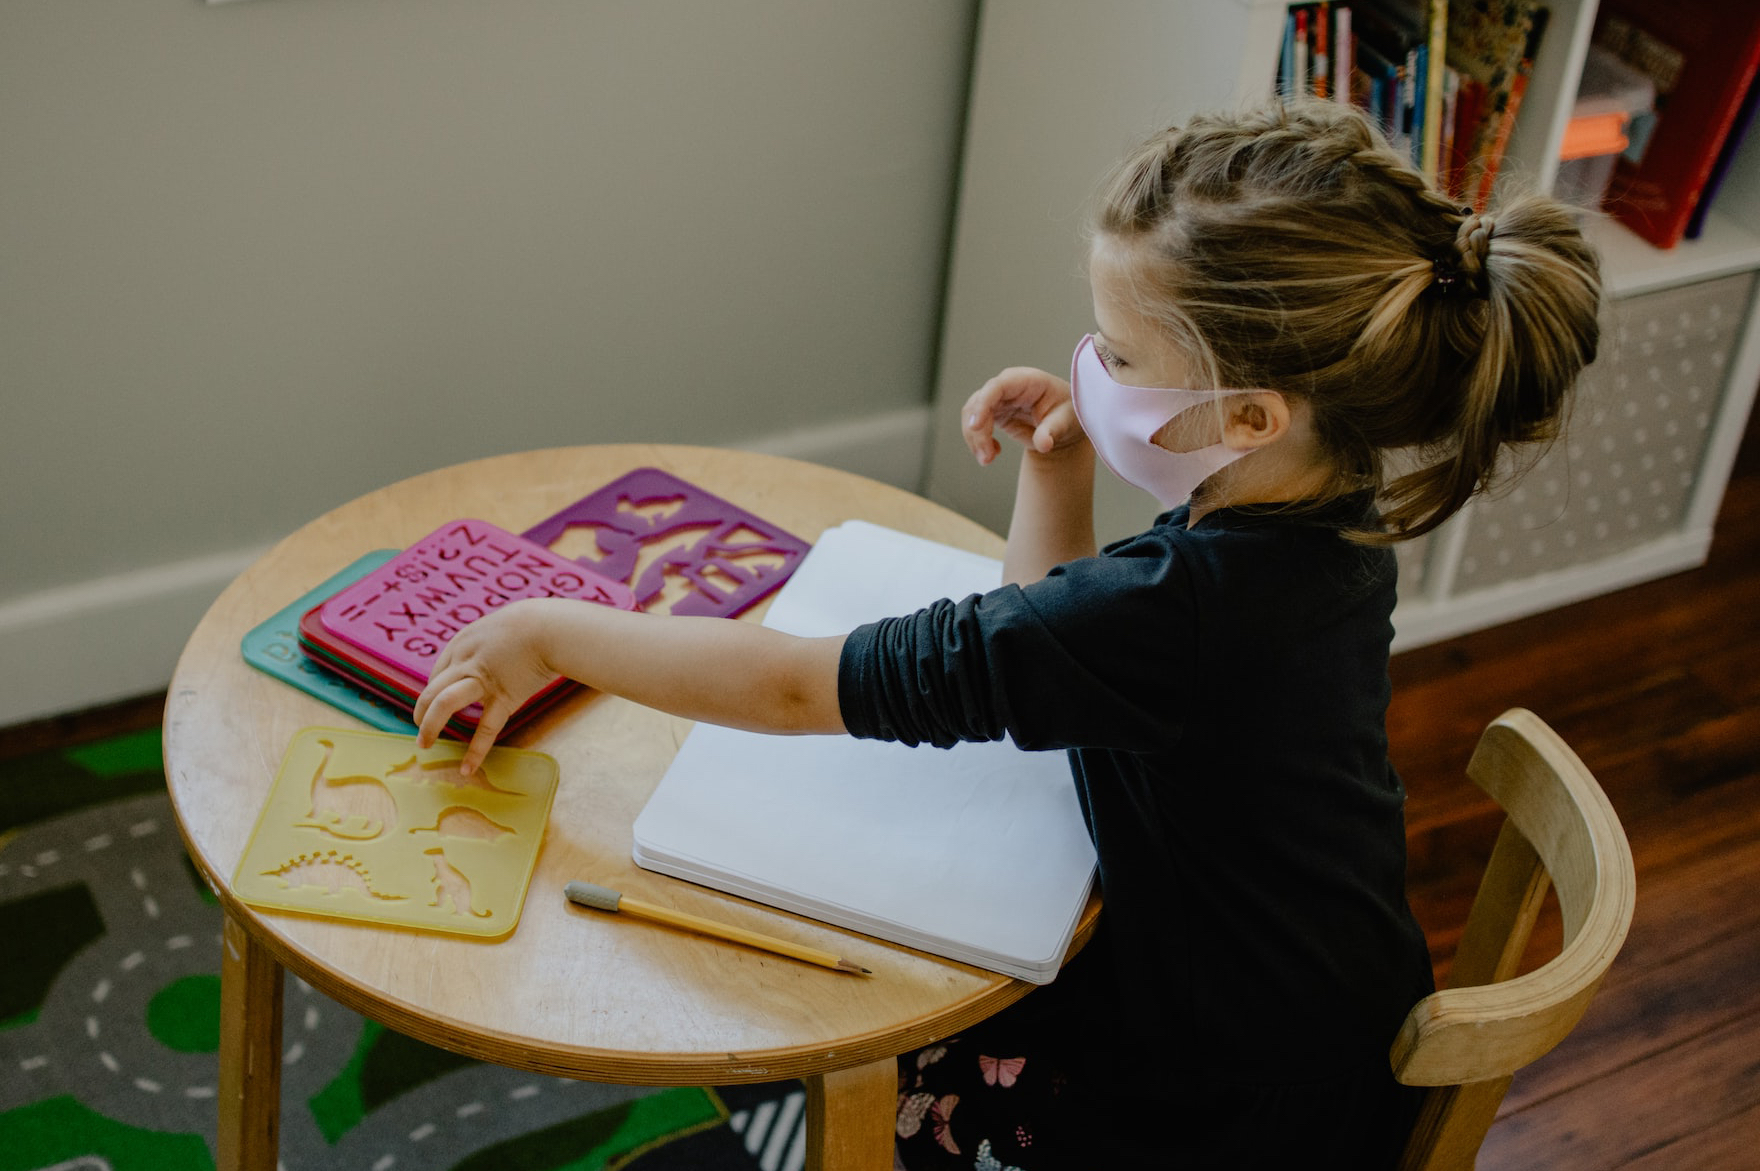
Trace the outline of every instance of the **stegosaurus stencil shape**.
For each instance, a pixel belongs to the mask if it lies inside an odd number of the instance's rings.
[[[300,854],[275,869],[264,872],[264,876],[279,882],[285,889],[310,887],[322,889],[329,895],[337,895],[346,890],[353,890],[369,898],[396,901],[407,897],[399,894],[389,894],[373,889],[371,877],[365,865],[351,855],[342,854],[337,850],[331,849],[326,851]]]
[[[493,938],[506,934],[517,925],[559,777],[555,760],[543,753],[497,746],[471,775],[457,771],[464,745],[446,741],[419,752],[408,735],[309,727],[293,737],[234,878],[234,891],[243,901],[256,907]]]

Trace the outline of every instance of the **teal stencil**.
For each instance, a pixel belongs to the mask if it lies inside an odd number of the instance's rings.
[[[399,550],[380,550],[368,553],[248,633],[242,641],[243,658],[253,666],[383,731],[413,735],[417,729],[397,707],[352,685],[310,661],[298,644],[299,621],[307,611],[398,555]]]

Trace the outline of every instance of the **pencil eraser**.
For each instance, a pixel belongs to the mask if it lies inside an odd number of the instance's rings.
[[[572,902],[602,910],[614,912],[618,910],[621,896],[618,892],[593,884],[580,881],[571,881],[565,885],[565,895]]]

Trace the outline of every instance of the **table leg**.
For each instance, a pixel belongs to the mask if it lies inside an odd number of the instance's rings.
[[[806,1078],[807,1171],[892,1171],[898,1088],[895,1058],[888,1058],[869,1064]]]
[[[219,1066],[217,1171],[275,1171],[278,1160],[283,982],[283,968],[246,928],[227,915],[223,939]]]

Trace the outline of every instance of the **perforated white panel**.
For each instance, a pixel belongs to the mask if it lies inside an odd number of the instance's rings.
[[[1423,600],[1427,596],[1430,585],[1428,569],[1429,553],[1434,542],[1431,534],[1394,545],[1398,569],[1398,595],[1401,602],[1414,602]]]
[[[1506,493],[1478,500],[1464,520],[1468,527],[1451,595],[1608,557],[1678,530],[1684,520],[1756,279],[1749,273],[1624,299],[1615,306],[1613,336],[1604,336],[1601,358],[1585,373],[1567,433]]]

